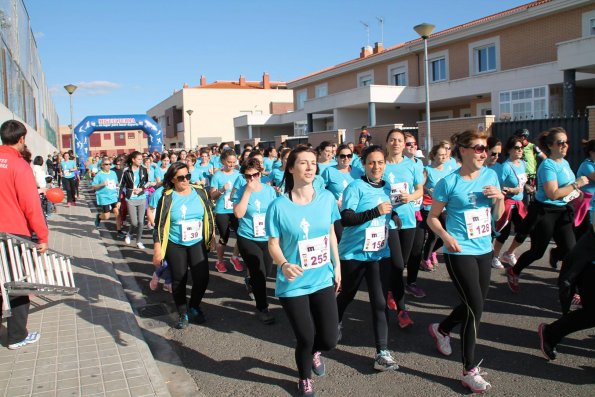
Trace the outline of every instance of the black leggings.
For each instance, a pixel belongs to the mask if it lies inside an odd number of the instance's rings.
[[[209,277],[209,271],[207,253],[203,241],[190,246],[179,245],[169,241],[166,249],[165,258],[171,271],[172,279],[173,298],[179,313],[183,314],[187,312],[187,308],[186,289],[188,277],[188,268],[190,268],[193,283],[190,300],[190,307],[198,309],[208,285]]]
[[[76,192],[76,177],[72,177],[74,178],[62,178],[63,187],[66,192],[67,196],[67,202],[73,202],[73,204],[76,200],[75,196]]]
[[[238,225],[238,221],[234,214],[230,213],[231,214],[216,214],[215,219],[216,225],[219,232],[220,238],[219,243],[225,245],[227,244],[230,234],[230,230],[232,229],[236,232]]]
[[[424,244],[422,258],[424,260],[430,260],[432,253],[440,248],[443,244],[442,240],[433,232],[427,224],[427,218],[430,211],[421,210],[422,218],[422,226],[426,229],[427,237]],[[438,218],[443,228],[446,230],[446,213],[447,212],[443,211]]]
[[[515,231],[517,231],[520,229],[523,222],[523,218],[519,214],[518,208],[514,207],[511,211],[510,219],[506,226],[500,231],[500,235],[496,239],[499,243],[504,244],[510,235],[512,226],[514,223]]]
[[[330,286],[307,295],[292,297],[280,297],[279,300],[287,315],[297,340],[295,357],[300,379],[311,379],[313,353],[319,351],[327,351],[333,349],[336,345],[338,334],[337,304],[335,298],[334,286]]]
[[[343,315],[348,305],[352,302],[363,279],[365,278],[367,283],[369,299],[372,310],[373,327],[376,347],[377,352],[387,349],[388,330],[386,300],[386,295],[383,291],[383,287],[381,279],[381,264],[377,261],[368,262],[353,260],[341,260],[341,291],[336,298],[338,311],[339,321],[342,321]],[[390,266],[390,264],[386,264],[383,266]]]
[[[419,220],[416,225],[411,251],[409,258],[407,262],[407,285],[412,284],[416,282],[418,275],[421,261],[422,257],[422,252],[423,246],[425,241],[426,231],[422,226]]]
[[[513,268],[514,273],[518,275],[533,262],[543,257],[551,238],[556,242],[558,257],[563,258],[574,246],[576,242],[573,230],[574,213],[571,205],[561,206],[547,205],[542,203],[534,202],[529,211],[530,211],[526,218],[535,219],[535,225],[530,232],[531,244],[530,249],[522,254]],[[536,212],[531,215],[531,211]]]
[[[269,253],[267,241],[256,241],[238,236],[238,249],[248,269],[250,276],[250,282],[254,295],[257,309],[261,310],[268,307],[266,291],[266,278],[271,271],[272,265],[272,259]]]
[[[439,330],[444,333],[450,333],[456,325],[461,324],[462,360],[465,370],[469,371],[476,366],[474,355],[476,340],[483,310],[484,302],[488,294],[491,272],[492,251],[486,254],[474,256],[445,254],[446,267],[460,298],[462,303],[453,309],[450,315],[439,324]]]
[[[408,263],[416,232],[416,228],[398,230],[394,229],[389,230],[388,244],[390,249],[390,258],[385,258],[381,260],[381,278],[383,282],[383,291],[386,297],[387,292],[391,291],[396,302],[398,311],[406,310],[403,276],[404,268],[404,264]]]

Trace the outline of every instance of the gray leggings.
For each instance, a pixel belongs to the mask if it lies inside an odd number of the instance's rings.
[[[130,218],[130,224],[128,234],[132,235],[133,229],[138,227],[138,232],[136,238],[137,243],[142,241],[141,240],[144,227],[144,218],[146,210],[146,199],[139,199],[135,200],[127,200],[127,207]]]

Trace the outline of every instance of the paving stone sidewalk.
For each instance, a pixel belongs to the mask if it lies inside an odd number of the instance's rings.
[[[76,286],[80,288],[79,294],[71,297],[33,297],[28,324],[28,329],[41,331],[41,337],[38,343],[14,351],[6,348],[6,321],[0,329],[0,395],[13,397],[20,396],[111,396],[171,396],[139,327],[134,314],[99,234],[93,225],[93,215],[83,200],[80,205],[69,208],[62,204],[58,205],[58,211],[50,219],[50,248],[64,254],[74,257],[73,268]]]

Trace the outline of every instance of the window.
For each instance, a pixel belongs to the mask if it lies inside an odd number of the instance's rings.
[[[111,133],[104,133],[103,135],[103,139],[106,140],[111,140]]]
[[[589,22],[590,31],[590,35],[595,35],[595,18],[591,18]]]
[[[489,46],[481,48],[475,50],[475,57],[477,64],[477,72],[480,73],[492,71],[496,70],[496,46]]]
[[[506,116],[513,119],[544,118],[548,113],[548,105],[547,101],[548,95],[548,86],[539,87],[500,92],[500,117]]]
[[[297,109],[299,110],[304,108],[305,101],[307,100],[307,90],[301,90],[303,91],[299,91],[296,93],[296,97]]]
[[[496,37],[494,37],[475,42],[469,44],[469,74],[470,76],[483,73],[498,71],[500,67],[499,57],[500,39],[497,35]]]
[[[62,149],[63,151],[70,148],[71,146],[71,136],[69,135],[62,135]]]
[[[431,81],[433,82],[446,80],[446,59],[444,58],[438,58],[440,59],[432,60],[431,63]]]
[[[373,71],[367,71],[365,72],[359,73],[357,76],[357,84],[358,88],[368,86],[374,84],[374,78]]]
[[[398,86],[407,86],[407,76],[408,72],[407,67],[407,62],[400,62],[400,63],[388,66],[389,73],[388,74],[388,84]]]
[[[328,84],[326,83],[323,84],[315,86],[315,97],[318,98],[323,97],[328,95]]]
[[[128,139],[135,139],[136,135],[134,132],[130,132],[126,135],[128,135]]]
[[[124,146],[126,145],[125,134],[123,133],[115,133],[114,136],[114,145],[117,146]]]
[[[591,10],[582,14],[582,37],[587,37],[595,35],[595,10]]]
[[[89,138],[89,143],[91,147],[101,147],[101,134],[95,133],[93,133]]]

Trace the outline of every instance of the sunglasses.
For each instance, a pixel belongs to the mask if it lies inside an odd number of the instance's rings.
[[[189,173],[185,175],[183,175],[175,176],[175,179],[179,182],[183,182],[185,180],[190,181],[191,179],[191,174]]]
[[[113,163],[104,163],[106,162],[102,163],[103,166],[107,165],[111,165]]]
[[[244,174],[244,178],[247,180],[252,180],[250,179],[256,178],[260,176],[260,172],[255,172],[257,173],[248,174]]]
[[[500,156],[500,153],[492,152],[490,153],[491,157],[496,157]]]
[[[408,142],[404,145],[407,147],[413,147],[418,145],[414,142]]]
[[[556,141],[556,143],[558,146],[564,146],[568,145],[568,141],[566,140],[560,140]]]
[[[353,154],[339,154],[338,156],[340,159],[344,159],[349,158],[350,160],[353,156]]]
[[[488,147],[485,145],[480,145],[478,144],[472,147],[466,147],[464,148],[473,149],[475,154],[481,154],[485,152],[486,154],[488,151]]]
[[[514,146],[513,149],[516,150],[523,150],[523,146]]]

